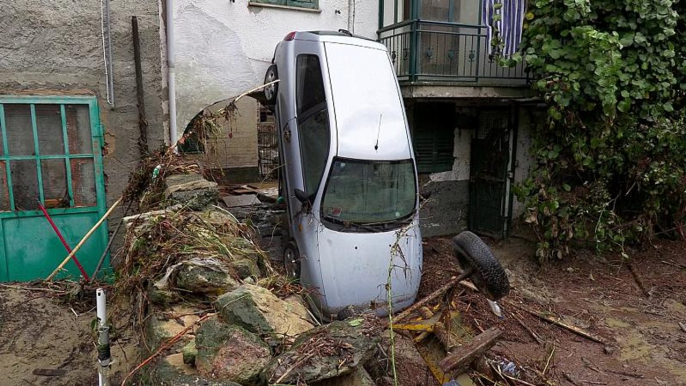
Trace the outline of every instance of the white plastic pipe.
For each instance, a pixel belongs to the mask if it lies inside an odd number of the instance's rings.
[[[101,288],[96,289],[96,309],[99,327],[104,327],[106,324],[106,298],[105,291]]]
[[[178,140],[178,135],[176,121],[176,110],[175,87],[175,61],[174,38],[174,33],[173,0],[166,0],[166,26],[167,48],[168,85],[169,121],[171,146],[172,146],[176,152],[176,144]]]

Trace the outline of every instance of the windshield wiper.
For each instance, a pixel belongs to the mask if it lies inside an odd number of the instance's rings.
[[[372,224],[367,224],[345,221],[327,216],[325,216],[324,219],[338,225],[341,225],[344,229],[352,227],[366,230],[372,232],[377,232],[380,230],[373,227]]]

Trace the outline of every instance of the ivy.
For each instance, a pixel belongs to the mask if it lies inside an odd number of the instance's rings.
[[[538,161],[530,177],[514,191],[527,205],[526,221],[534,227],[540,240],[537,254],[541,260],[564,257],[575,243],[590,244],[600,250],[617,250],[626,256],[625,245],[644,241],[656,235],[675,235],[681,232],[686,209],[686,115],[684,111],[684,92],[686,85],[686,5],[674,0],[531,0],[524,24],[522,55],[503,60],[503,64],[510,65],[524,60],[535,82],[533,86],[548,106],[546,122],[533,130],[533,154]]]

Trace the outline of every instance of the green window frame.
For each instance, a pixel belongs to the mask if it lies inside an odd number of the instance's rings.
[[[304,10],[319,10],[319,0],[250,0],[249,5],[263,6],[284,7],[291,8],[300,8]]]
[[[7,200],[0,210],[0,214],[17,212],[38,213],[35,207],[20,207],[14,190],[12,166],[19,162],[34,162],[36,166],[37,199],[50,210],[50,205],[46,198],[47,183],[44,179],[47,170],[42,167],[51,163],[64,162],[66,185],[65,200],[58,208],[74,210],[103,207],[105,203],[104,181],[102,179],[102,158],[100,147],[103,141],[96,98],[87,96],[36,97],[14,96],[0,96],[0,129],[1,133],[0,162],[5,170],[5,180],[2,188],[7,190],[3,200]],[[26,138],[31,138],[32,148],[30,154],[17,154],[10,149],[10,140],[8,132],[8,113],[11,106],[27,106],[29,110],[31,135]],[[59,153],[46,154],[42,150],[47,141],[39,134],[40,126],[38,110],[44,106],[56,106],[62,140]],[[68,134],[68,126],[72,124],[68,122],[68,110],[74,108],[84,109],[88,116],[87,151],[76,149],[69,145],[72,134]],[[94,201],[82,204],[75,200],[78,188],[73,185],[73,178],[76,172],[75,168],[81,162],[93,163]],[[95,140],[91,139],[93,125],[98,128]]]

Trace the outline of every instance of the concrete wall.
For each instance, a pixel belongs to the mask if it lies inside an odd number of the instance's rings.
[[[135,73],[131,25],[131,16],[137,16],[139,25],[146,112],[150,148],[155,149],[164,143],[166,98],[162,75],[160,16],[158,1],[121,0],[111,1],[111,26],[115,103],[114,109],[106,103],[106,88],[101,27],[100,1],[46,0],[0,1],[0,91],[5,94],[20,93],[31,94],[41,89],[43,95],[80,90],[96,95],[99,101],[101,122],[104,127],[106,144],[104,161],[107,180],[108,204],[119,198],[131,172],[136,167],[139,157],[138,141],[139,136]]]
[[[215,121],[219,129],[213,136],[207,139],[205,154],[189,154],[188,157],[201,161],[206,168],[213,169],[229,169],[254,168],[258,161],[257,146],[258,137],[255,123],[259,118],[259,105],[257,101],[249,97],[243,97],[236,103],[237,111],[229,119],[219,118]],[[219,104],[225,106],[227,102]]]
[[[288,33],[295,30],[328,30],[347,29],[358,35],[375,38],[378,21],[378,1],[319,0],[319,12],[311,12],[295,9],[280,9],[249,5],[248,0],[175,0],[174,17],[176,60],[176,76],[177,124],[179,132],[183,131],[192,117],[205,107],[217,101],[232,97],[261,84],[272,58],[276,44]],[[244,123],[247,127],[238,127],[239,131],[257,131],[257,119]],[[232,158],[238,155],[232,151],[232,140],[228,139],[227,163],[237,163]],[[257,166],[257,146],[253,146],[254,162],[253,166]]]
[[[465,102],[455,98],[456,110],[456,117],[454,139],[454,161],[451,171],[420,175],[420,190],[431,193],[430,200],[424,204],[420,213],[420,217],[423,236],[428,237],[442,235],[456,234],[468,228],[470,199],[469,195],[470,179],[471,142],[479,125],[477,110],[492,108],[494,102],[482,100],[477,103],[470,102],[471,106],[465,106]],[[534,161],[529,152],[531,144],[530,134],[532,126],[545,117],[531,108],[519,107],[518,133],[513,147],[516,147],[516,158],[514,166],[514,182],[518,183],[527,178]],[[526,208],[514,198],[513,203],[513,218],[520,216]],[[411,106],[408,110],[408,119],[413,125],[412,112]],[[412,101],[407,105],[412,106]]]

